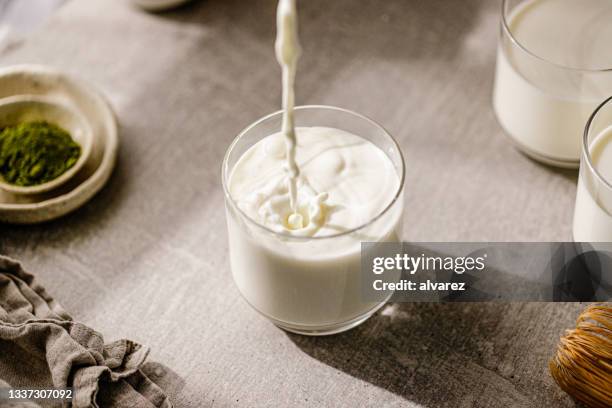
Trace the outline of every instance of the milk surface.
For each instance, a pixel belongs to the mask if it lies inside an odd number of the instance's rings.
[[[594,188],[587,188],[587,182],[585,176],[581,174],[578,185],[573,230],[574,240],[578,242],[612,242],[612,189],[607,189],[599,183],[593,183]],[[591,158],[594,167],[607,182],[612,182],[612,128],[611,126],[594,139],[590,146]]]
[[[612,2],[607,0],[533,0],[520,5],[512,15],[510,19],[510,29],[516,40],[532,53],[548,61],[567,67],[582,69],[607,69],[612,68],[612,54],[610,50],[610,41],[612,37]]]
[[[295,159],[300,171],[297,181],[297,210],[304,222],[298,229],[288,221],[293,211],[284,168],[286,153],[283,134],[279,133],[268,136],[250,148],[235,165],[229,183],[230,193],[241,209],[256,222],[278,232],[299,236],[323,237],[338,234],[363,225],[382,212],[392,200],[399,187],[399,178],[393,164],[383,151],[367,140],[342,130],[325,127],[297,128],[297,146]]]
[[[600,102],[612,92],[612,73],[592,71],[612,68],[612,13],[612,2],[608,0],[532,0],[517,6],[510,14],[508,21],[510,31],[516,40],[535,57],[516,46],[502,40],[498,52],[493,104],[501,126],[526,152],[539,159],[568,167],[576,167],[579,161],[581,136],[588,118]]]

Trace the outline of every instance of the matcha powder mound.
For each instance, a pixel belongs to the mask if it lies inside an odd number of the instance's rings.
[[[81,153],[81,148],[71,137],[69,133],[57,126],[46,122],[30,122],[4,128],[0,133],[0,174],[6,182],[20,186],[31,186],[41,184],[55,179],[72,167],[77,161]]]

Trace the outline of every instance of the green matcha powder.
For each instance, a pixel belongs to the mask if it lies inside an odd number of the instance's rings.
[[[71,137],[69,133],[58,126],[42,121],[21,124],[4,128],[0,133],[0,174],[6,182],[19,186],[29,186],[38,185],[55,179],[72,167],[77,161],[81,153],[81,148]]]

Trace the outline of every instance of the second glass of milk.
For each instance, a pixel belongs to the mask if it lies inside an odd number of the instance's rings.
[[[575,242],[612,242],[612,98],[609,98],[594,112],[587,124],[582,145],[582,155],[574,216],[573,233]]]
[[[357,135],[376,146],[392,165],[388,170],[397,172],[397,186],[394,191],[384,191],[384,179],[371,180],[378,185],[369,187],[368,191],[379,191],[378,197],[390,197],[379,213],[352,229],[321,236],[300,236],[269,228],[256,221],[243,211],[231,192],[230,180],[234,169],[245,153],[263,139],[278,132],[281,127],[282,111],[272,114],[261,119],[242,131],[229,148],[224,159],[222,173],[226,206],[231,270],[238,289],[251,306],[278,326],[288,331],[310,335],[325,335],[345,331],[363,322],[385,303],[366,301],[362,293],[361,264],[361,242],[399,242],[402,238],[404,163],[400,149],[395,141],[381,126],[359,114],[339,108],[323,106],[301,106],[294,109],[296,129],[308,127],[328,127]],[[360,163],[371,167],[377,163]],[[349,189],[359,187],[346,185]],[[356,206],[366,204],[355,202]]]
[[[560,167],[575,168],[579,166],[581,147],[581,136],[588,117],[600,103],[612,93],[612,0],[504,0],[493,99],[493,106],[500,125],[521,150],[537,160]]]

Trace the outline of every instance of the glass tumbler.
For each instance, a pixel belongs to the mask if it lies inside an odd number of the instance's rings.
[[[612,35],[609,20],[612,16],[612,1],[608,4],[595,0],[576,2],[557,0],[504,0],[502,5],[501,31],[499,40],[493,98],[493,107],[499,123],[504,131],[519,148],[530,157],[550,165],[567,168],[578,168],[580,159],[581,137],[586,121],[595,108],[608,96],[612,94],[612,48],[603,47],[611,62],[606,67],[594,62],[594,55],[602,48],[601,42]],[[571,41],[545,41],[552,35],[548,32],[550,27],[560,30],[567,28]],[[565,24],[571,20],[572,7],[581,7],[597,17],[580,18],[573,24]],[[525,28],[535,17],[546,22]]]
[[[333,235],[317,237],[302,237],[274,231],[258,223],[242,211],[230,194],[228,183],[235,164],[248,149],[265,137],[281,131],[282,110],[264,117],[249,126],[238,135],[230,146],[223,161],[222,172],[228,230],[230,263],[234,280],[241,294],[252,307],[279,327],[292,332],[309,335],[326,335],[345,331],[362,323],[385,303],[366,301],[362,295],[361,284],[361,242],[399,242],[402,238],[403,189],[405,169],[402,155],[397,143],[380,125],[361,115],[341,108],[326,106],[301,106],[294,109],[296,127],[324,126],[344,130],[366,139],[381,149],[393,163],[400,184],[384,210],[357,228]]]
[[[582,147],[582,153],[575,208],[574,212],[573,233],[575,242],[612,242],[612,96],[599,106],[589,119],[584,132]]]

